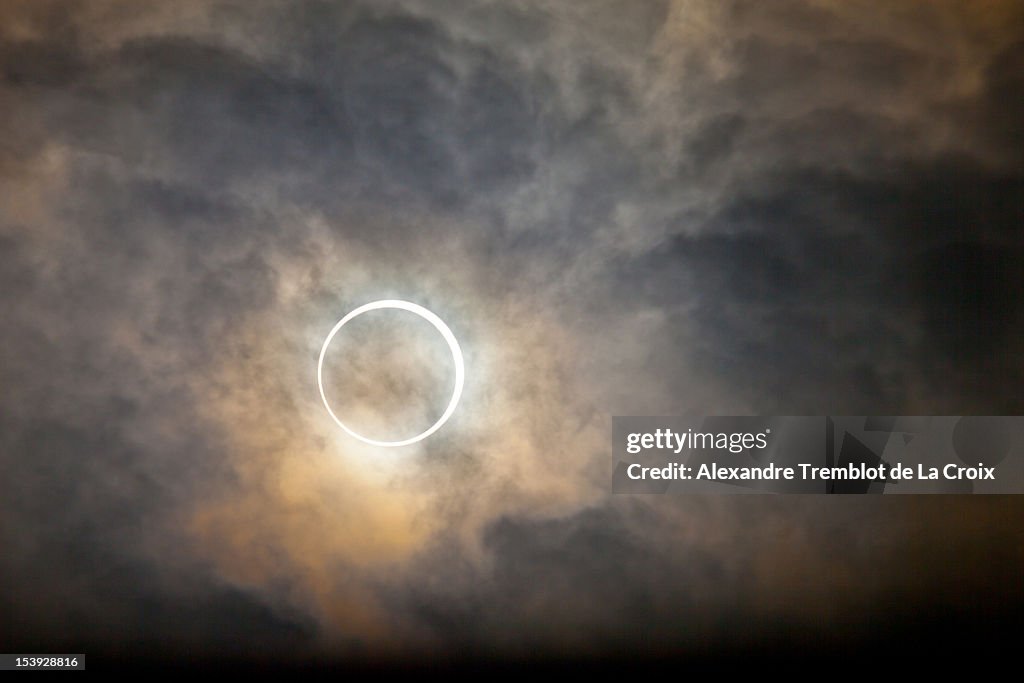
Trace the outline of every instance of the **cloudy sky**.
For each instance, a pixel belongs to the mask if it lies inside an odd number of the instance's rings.
[[[1014,0],[545,1],[469,2],[71,2],[0,0],[0,22],[0,634],[11,647],[113,653],[192,652],[332,657],[581,656],[739,646],[750,642],[861,639],[938,614],[957,624],[991,623],[1023,600],[1022,502],[1014,497],[883,499],[611,496],[610,430],[612,414],[1015,414],[1024,412],[1024,108],[1024,6]],[[316,390],[316,361],[324,336],[346,311],[378,298],[405,298],[433,309],[457,334],[466,357],[466,389],[454,418],[432,438],[404,449],[380,450],[352,440],[329,419]],[[328,392],[357,427],[381,438],[405,438],[436,420],[451,388],[450,357],[432,327],[398,312],[378,312],[363,319],[327,356]]]

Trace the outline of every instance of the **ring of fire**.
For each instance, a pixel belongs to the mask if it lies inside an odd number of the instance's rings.
[[[324,405],[331,418],[349,435],[367,444],[385,447],[400,447],[421,441],[441,428],[453,413],[461,397],[465,376],[464,360],[457,340],[448,326],[433,312],[419,305],[404,300],[379,300],[362,305],[346,314],[332,329],[323,343],[319,356],[317,371],[317,381],[320,394]],[[346,425],[333,411],[326,397],[323,382],[323,363],[328,348],[332,340],[343,326],[363,313],[382,309],[397,309],[414,313],[432,324],[440,333],[447,343],[451,352],[455,368],[455,382],[451,398],[443,414],[434,424],[424,431],[410,438],[397,441],[383,441],[371,439],[359,434]]]

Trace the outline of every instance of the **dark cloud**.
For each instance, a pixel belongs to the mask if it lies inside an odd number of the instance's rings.
[[[564,518],[540,520],[501,518],[484,532],[483,541],[492,561],[486,573],[446,551],[427,553],[415,560],[404,592],[384,589],[413,622],[435,639],[453,640],[467,652],[499,653],[507,648],[524,657],[549,657],[569,654],[608,657],[706,652],[709,646],[756,648],[797,639],[822,649],[836,647],[844,639],[884,639],[896,636],[919,615],[954,615],[989,633],[987,624],[1011,616],[1004,600],[1019,601],[1022,597],[1013,582],[1016,558],[993,554],[985,565],[961,564],[958,558],[976,548],[1012,544],[1012,531],[1000,527],[998,506],[980,502],[969,505],[974,537],[958,536],[952,547],[939,547],[928,541],[892,547],[895,538],[928,538],[931,524],[950,522],[936,499],[910,505],[845,503],[842,516],[805,516],[816,504],[759,501],[726,509],[712,501],[668,500],[653,509],[625,496]],[[924,561],[958,564],[956,592],[942,589],[950,575],[919,575]],[[862,604],[887,603],[885,623]],[[892,523],[898,518],[899,534],[878,536],[879,526]],[[725,534],[705,530],[704,523],[713,517]],[[814,629],[824,619],[831,623],[828,632]],[[921,581],[921,591],[906,591],[907,586]],[[910,509],[923,517],[913,521]]]
[[[23,646],[83,642],[123,653],[133,647],[352,653],[582,652],[748,642],[773,631],[804,635],[821,624],[862,637],[898,597],[900,625],[930,606],[980,618],[982,602],[1020,603],[1019,589],[1006,589],[1020,563],[1016,501],[902,502],[659,500],[608,497],[606,450],[609,414],[733,413],[1003,414],[1021,412],[1024,257],[1020,7],[1013,3],[931,2],[902,8],[793,1],[774,3],[294,3],[184,2],[170,10],[134,3],[0,3],[0,307],[0,448],[4,634]],[[462,338],[470,370],[463,407],[439,437],[392,461],[341,440],[315,394],[315,361],[323,336],[345,310],[382,296],[410,298],[436,309]],[[349,402],[395,406],[410,387],[398,381],[360,388]],[[954,582],[979,601],[949,597]]]

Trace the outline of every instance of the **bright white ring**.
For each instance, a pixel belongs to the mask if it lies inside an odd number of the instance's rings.
[[[422,440],[434,433],[450,418],[460,399],[464,383],[464,362],[460,346],[453,333],[439,317],[428,309],[413,303],[401,300],[379,300],[361,306],[348,313],[336,324],[327,336],[320,351],[317,370],[317,380],[319,391],[325,407],[332,418],[343,430],[356,439],[372,445],[386,447],[398,447],[408,445]],[[455,383],[452,395],[447,408],[441,416],[431,427],[414,437],[399,441],[382,441],[370,439],[357,433],[344,424],[333,411],[329,404],[325,394],[322,377],[322,371],[325,354],[333,338],[344,325],[361,314],[377,309],[397,309],[411,312],[430,322],[441,334],[450,348],[455,366]]]

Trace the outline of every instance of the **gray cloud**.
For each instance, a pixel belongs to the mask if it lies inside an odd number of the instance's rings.
[[[239,642],[337,652],[515,652],[629,648],[643,623],[659,649],[707,640],[736,643],[774,628],[868,623],[888,595],[905,594],[911,612],[953,578],[957,552],[973,558],[956,580],[995,600],[1021,557],[1005,547],[1021,505],[1013,501],[867,502],[612,499],[606,493],[608,415],[634,413],[1013,413],[1021,411],[1023,292],[1020,9],[1011,4],[936,3],[887,14],[880,7],[796,2],[770,4],[678,2],[532,3],[182,3],[175,12],[137,3],[4,3],[0,9],[0,280],[5,324],[0,332],[3,558],[4,603],[13,642],[89,639],[116,650],[142,640],[227,646],[219,634],[246,625]],[[312,378],[321,339],[341,314],[368,299],[412,298],[438,311],[463,339],[470,371],[463,407],[446,431],[403,458],[387,461],[352,446],[324,418]],[[380,406],[401,402],[401,383],[386,388]]]

